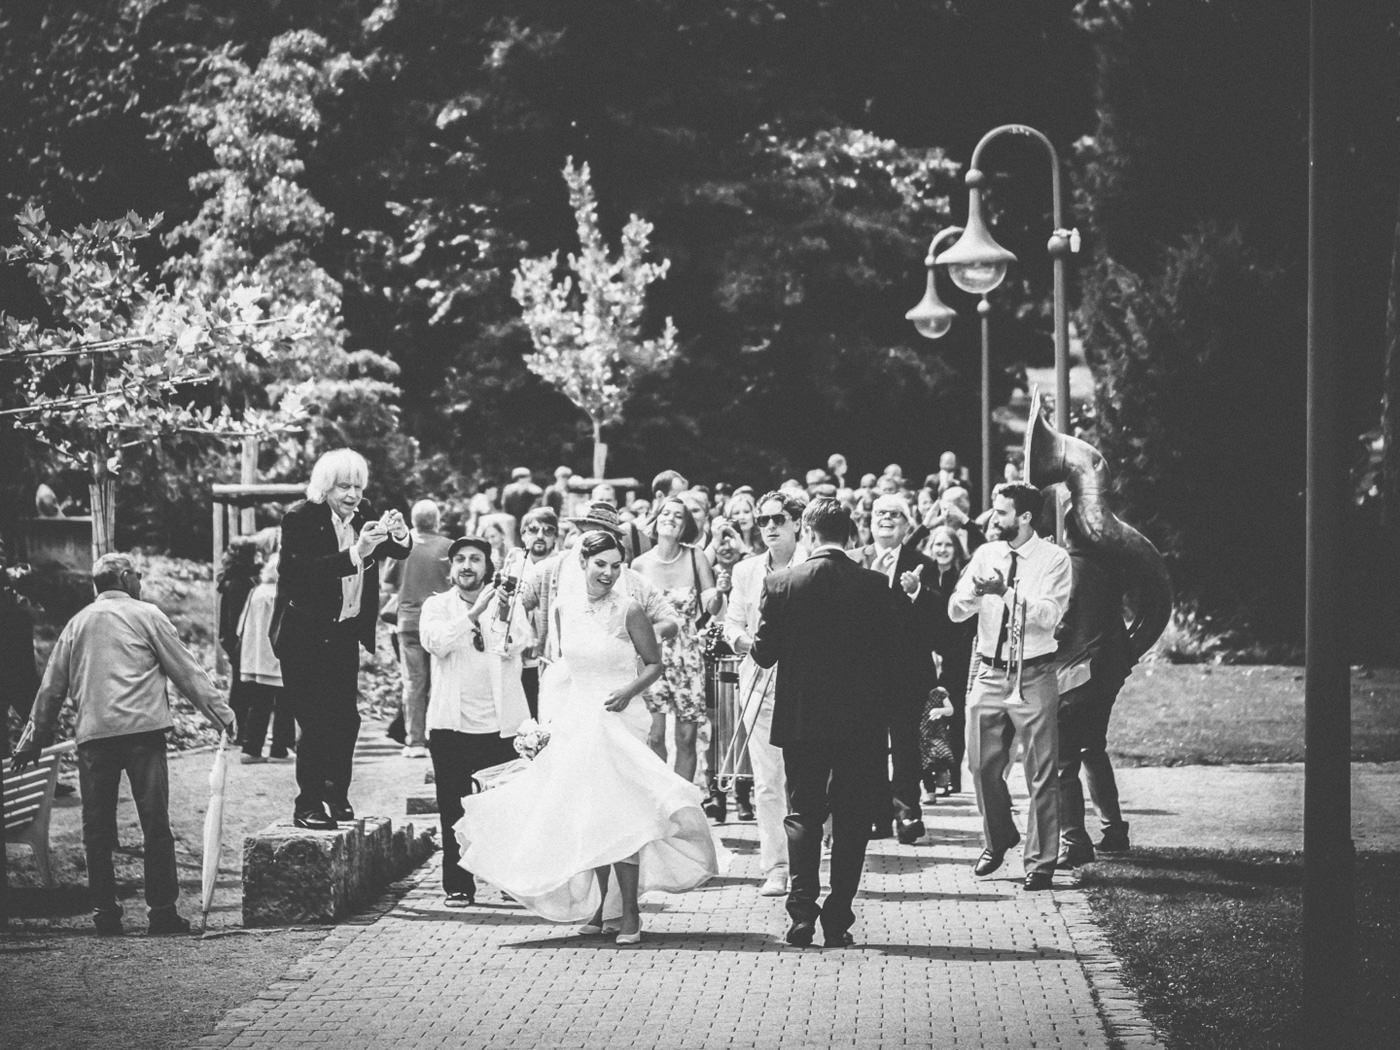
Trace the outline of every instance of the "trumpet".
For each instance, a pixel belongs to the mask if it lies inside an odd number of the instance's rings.
[[[1007,675],[1008,690],[1003,702],[1009,705],[1020,705],[1026,702],[1022,689],[1027,607],[1026,601],[1019,596],[1019,583],[1013,586],[1007,597],[1010,614],[1007,639],[1008,645]]]

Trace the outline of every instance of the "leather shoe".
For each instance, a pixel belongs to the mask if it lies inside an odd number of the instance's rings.
[[[751,822],[755,820],[755,813],[751,802],[746,799],[739,799],[737,802],[737,815],[740,822]]]
[[[1056,868],[1060,870],[1070,870],[1095,861],[1095,852],[1093,846],[1086,844],[1073,844],[1062,849],[1056,861]]]
[[[1052,889],[1053,877],[1051,872],[1036,870],[1026,874],[1023,885],[1024,891],[1035,891]]]
[[[294,826],[310,830],[337,830],[337,822],[321,811],[297,811],[294,815],[293,822]]]
[[[1006,852],[1016,844],[1014,843],[1007,847],[999,849],[989,847],[984,849],[974,867],[974,874],[980,878],[991,874],[1000,868],[1004,862]]]
[[[786,941],[789,945],[799,947],[809,947],[813,942],[815,934],[815,920],[793,921],[786,935]]]
[[[894,837],[893,825],[891,821],[877,820],[872,823],[869,838],[873,840],[888,839]]]
[[[333,820],[339,822],[349,822],[355,820],[355,814],[353,809],[347,801],[343,803],[329,803],[327,807]]]
[[[727,814],[727,800],[725,795],[716,792],[705,799],[702,805],[702,809],[707,818],[721,824],[725,822]]]
[[[124,931],[121,914],[96,913],[94,917],[94,925],[96,933],[100,936],[122,936]]]
[[[845,948],[850,947],[855,943],[853,935],[848,930],[836,931],[824,931],[824,948]]]
[[[926,831],[924,824],[921,820],[898,821],[898,841],[903,844],[913,844],[925,835]]]
[[[152,936],[178,935],[191,933],[191,926],[190,921],[172,911],[153,914],[149,921],[148,934]]]

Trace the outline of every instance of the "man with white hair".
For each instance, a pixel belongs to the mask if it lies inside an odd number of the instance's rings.
[[[335,830],[337,822],[355,819],[348,795],[360,718],[357,708],[360,644],[373,653],[378,611],[379,561],[407,557],[413,541],[402,515],[393,508],[372,521],[362,501],[369,469],[363,456],[346,447],[323,454],[312,469],[305,500],[295,503],[284,516],[278,592],[269,634],[282,665],[284,688],[301,730],[296,766],[298,789],[293,816],[295,826],[315,830]]]
[[[405,758],[428,758],[426,716],[431,684],[431,661],[421,642],[419,627],[423,602],[428,596],[448,590],[448,551],[451,541],[439,534],[440,512],[438,505],[431,499],[421,499],[411,507],[412,549],[405,559],[390,562],[383,573],[386,591],[398,597],[396,619],[399,642],[405,744],[402,753]]]
[[[174,843],[168,812],[169,783],[165,734],[174,725],[167,688],[173,684],[203,715],[234,739],[235,715],[199,663],[180,641],[171,620],[153,604],[141,600],[141,574],[127,555],[112,553],[100,557],[91,568],[96,597],[67,623],[55,644],[14,760],[16,770],[31,764],[52,740],[53,728],[66,698],[72,697],[76,710],[75,731],[88,881],[97,933],[111,937],[122,933],[122,909],[118,900],[112,855],[118,844],[117,808],[121,775],[125,771],[143,831],[145,896],[151,935],[188,933],[191,925],[176,911],[179,889]]]

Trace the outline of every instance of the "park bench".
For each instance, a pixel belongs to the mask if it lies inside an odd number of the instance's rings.
[[[75,749],[75,744],[72,740],[43,749],[37,763],[18,773],[14,771],[12,759],[3,759],[3,795],[5,844],[17,843],[27,845],[33,853],[45,887],[53,887],[48,840],[51,809],[54,800],[61,756]]]

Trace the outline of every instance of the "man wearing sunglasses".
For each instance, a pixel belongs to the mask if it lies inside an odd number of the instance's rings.
[[[782,750],[771,743],[775,672],[761,670],[749,655],[760,619],[759,608],[765,579],[772,573],[805,561],[807,552],[798,542],[803,504],[799,499],[775,491],[765,494],[756,504],[755,522],[767,551],[742,560],[734,567],[724,626],[727,642],[742,658],[737,701],[747,733],[747,749],[753,769],[760,863],[765,877],[759,892],[766,896],[785,896],[788,890],[789,870],[784,819],[788,812]],[[728,748],[729,741],[721,741],[722,748]]]
[[[426,720],[441,826],[443,886],[448,907],[465,907],[475,902],[475,878],[459,866],[460,850],[452,828],[463,815],[462,797],[473,792],[473,777],[477,771],[515,758],[513,740],[519,725],[530,715],[521,681],[520,654],[534,638],[525,613],[517,602],[509,628],[496,612],[494,587],[489,586],[494,574],[489,541],[478,537],[462,537],[449,546],[449,577],[452,589],[424,600],[419,627],[421,641],[431,658],[430,694]],[[506,639],[505,656],[496,655]]]

